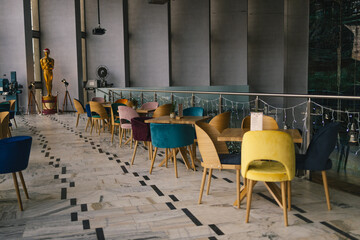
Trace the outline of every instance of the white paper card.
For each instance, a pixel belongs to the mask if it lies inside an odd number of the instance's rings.
[[[263,113],[261,112],[251,112],[251,116],[250,129],[252,131],[258,131],[263,130]]]

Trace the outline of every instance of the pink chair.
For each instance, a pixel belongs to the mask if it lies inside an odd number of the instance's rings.
[[[131,149],[132,147],[132,134],[131,119],[136,117],[140,117],[136,110],[132,109],[131,107],[125,106],[118,106],[118,110],[119,114],[121,131],[120,134],[120,146],[122,145],[122,141],[123,135],[125,140],[126,134],[126,130],[131,131],[131,135],[130,137],[124,144],[131,142]],[[124,137],[124,133],[125,131],[125,135]]]
[[[158,102],[146,102],[148,103],[144,103],[141,107],[140,109],[146,110],[149,109],[154,109],[158,108],[159,104]]]
[[[93,96],[92,101],[100,103],[105,103],[105,99],[102,97],[94,97]]]

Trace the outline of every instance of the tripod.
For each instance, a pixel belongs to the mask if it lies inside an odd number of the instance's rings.
[[[70,95],[67,89],[67,85],[65,85],[66,89],[66,90],[63,103],[63,110],[62,110],[64,113],[64,109],[67,109],[68,103],[68,98],[69,100],[69,101],[72,107],[73,111],[75,111],[75,110],[72,103]]]
[[[35,96],[33,92],[33,91],[32,87],[29,92],[28,103],[28,107],[27,111],[29,115],[30,113],[31,107],[35,104],[36,107],[37,107],[39,115],[41,113],[40,110],[40,109],[37,102],[35,98]],[[35,112],[36,110],[36,109],[35,107]]]

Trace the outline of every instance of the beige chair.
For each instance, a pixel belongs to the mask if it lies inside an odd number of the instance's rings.
[[[79,120],[80,115],[82,114],[86,114],[86,112],[83,106],[80,101],[74,98],[73,100],[74,100],[75,109],[77,110],[76,115],[77,113],[76,129],[77,128]],[[88,121],[89,123],[89,118]],[[88,126],[88,123],[87,124]]]
[[[102,121],[102,126],[104,133],[106,124],[109,128],[110,130],[110,121],[109,116],[102,104],[100,103],[92,101],[89,102],[92,115],[92,124],[90,132],[92,135],[92,131],[95,124],[96,131],[97,130],[99,130],[99,134],[100,136],[101,127],[101,123]]]
[[[224,129],[229,128],[230,121],[230,117],[231,113],[229,112],[226,112],[219,114],[212,118],[210,122],[208,123],[214,127],[221,133]]]
[[[263,130],[275,130],[279,129],[278,125],[275,119],[269,116],[265,115],[263,115]],[[249,116],[246,116],[242,121],[241,128],[250,128],[251,118],[250,114]]]
[[[209,172],[207,188],[207,194],[209,193],[212,171],[214,169],[232,169],[236,170],[236,185],[237,199],[238,209],[240,206],[240,179],[241,159],[239,154],[227,154],[228,152],[225,144],[217,141],[217,137],[220,133],[213,127],[209,124],[202,122],[197,122],[195,126],[196,133],[198,141],[199,150],[202,157],[201,165],[204,167],[199,197],[198,203],[201,204],[202,197],[208,168]]]
[[[159,106],[154,112],[152,117],[155,118],[157,117],[170,115],[171,110],[172,106],[172,104],[166,104]]]
[[[7,138],[7,137],[11,137],[11,133],[9,127],[9,112],[0,112],[0,139]]]
[[[15,118],[15,106],[16,100],[9,100],[10,106],[10,111],[12,111],[14,115],[13,116],[12,118],[14,122],[16,128],[17,128],[17,124]]]

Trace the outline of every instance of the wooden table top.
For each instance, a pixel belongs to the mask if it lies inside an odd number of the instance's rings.
[[[249,128],[241,129],[243,128],[227,128],[219,135],[217,140],[220,141],[242,141],[243,137],[243,136],[246,132],[250,130]],[[302,143],[302,137],[298,129],[280,129],[277,131],[282,131],[287,133],[290,134],[295,144],[296,143]]]
[[[142,109],[138,108],[137,110],[136,108],[136,112],[140,114],[146,114],[154,111],[157,109]],[[103,105],[102,103],[103,107],[107,108],[111,108],[111,103],[103,103]]]
[[[208,116],[185,116],[182,118],[178,119],[174,118],[175,119],[170,118],[170,116],[162,116],[160,117],[154,118],[146,120],[145,119],[145,123],[158,123],[177,124],[194,124],[198,121],[205,120],[211,118]]]

